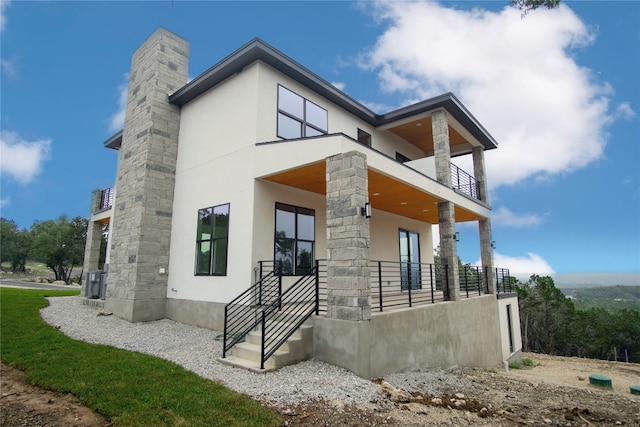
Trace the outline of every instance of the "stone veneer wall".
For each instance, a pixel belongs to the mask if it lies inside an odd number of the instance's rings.
[[[92,271],[98,270],[99,264],[100,248],[102,229],[102,223],[90,221],[88,225],[87,233],[84,256],[83,271],[87,275]],[[91,204],[89,218],[96,212],[99,205],[102,192],[101,190],[94,190],[92,193]]]
[[[137,49],[132,58],[122,145],[119,151],[117,181],[118,194],[114,208],[107,296],[105,306],[115,314],[130,321],[147,321],[165,317],[167,275],[174,186],[180,116],[179,108],[168,103],[168,95],[187,83],[189,45],[187,41],[160,27]]]
[[[331,157],[326,160],[327,236],[327,269],[328,317],[338,319],[357,321],[371,319],[371,299],[369,266],[370,250],[370,233],[368,219],[363,216],[361,211],[368,199],[368,178],[365,154],[353,151]]]
[[[448,283],[446,298],[456,302],[460,297],[457,250],[455,237],[455,205],[451,202],[440,202],[438,206],[439,229],[440,239],[440,253],[443,269],[442,271],[444,283]],[[449,129],[446,111],[441,109],[432,112],[432,128],[437,180],[451,189],[451,161],[450,152]],[[449,266],[446,270],[443,266]]]

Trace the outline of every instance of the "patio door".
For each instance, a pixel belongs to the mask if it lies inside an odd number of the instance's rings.
[[[400,229],[399,232],[401,276],[401,290],[414,289],[421,289],[420,257],[419,240],[419,234],[416,232]]]

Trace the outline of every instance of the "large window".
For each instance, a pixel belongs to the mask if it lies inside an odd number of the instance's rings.
[[[197,238],[196,245],[196,260],[195,275],[226,275],[227,263],[227,255],[229,224],[229,204],[215,206],[198,210]]]
[[[302,275],[307,273],[312,269],[314,261],[315,231],[315,210],[297,207],[276,202],[274,250],[274,259],[277,264],[281,264],[282,268],[282,274],[287,275]]]
[[[278,89],[278,113],[277,136],[286,139],[290,139],[315,136],[327,133],[328,125],[328,115],[327,110],[300,96],[279,84]]]

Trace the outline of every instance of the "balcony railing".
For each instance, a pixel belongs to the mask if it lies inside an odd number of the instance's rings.
[[[451,171],[452,187],[457,190],[475,199],[480,200],[479,182],[472,176],[452,163],[450,163]]]
[[[509,269],[500,268],[496,268],[496,293],[509,293],[514,292],[512,288]]]
[[[115,188],[111,187],[101,191],[99,209],[102,210],[109,209],[111,208],[113,204],[114,194],[114,189]]]
[[[438,265],[425,263],[414,263],[391,261],[370,261],[371,310],[380,312],[437,303],[447,300],[448,278],[446,265],[443,273]],[[483,267],[466,265],[460,268],[459,272],[460,294],[461,298],[471,298],[488,293],[488,273]],[[325,316],[327,312],[327,260],[317,260],[317,271],[318,313]],[[495,268],[496,293],[505,293],[512,292],[508,269]],[[260,278],[273,270],[273,261],[262,261],[260,265]]]

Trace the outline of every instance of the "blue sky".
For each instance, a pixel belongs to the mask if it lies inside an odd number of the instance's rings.
[[[1,0],[1,84],[0,89],[1,165],[0,214],[28,229],[35,220],[53,219],[62,214],[88,217],[91,190],[113,186],[118,153],[104,148],[101,143],[122,126],[123,95],[132,52],[160,25],[191,41],[190,77],[196,76],[251,39],[258,36],[379,113],[449,91],[454,92],[501,145],[487,155],[497,265],[521,272],[544,274],[576,272],[640,272],[640,1],[565,1],[558,10],[533,12],[523,19],[507,0],[487,2],[185,2],[180,0],[156,2],[58,2]],[[476,225],[460,225],[459,254],[463,261],[476,264],[480,256]]]

